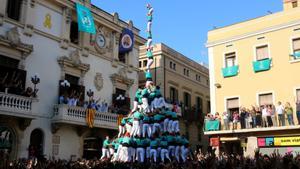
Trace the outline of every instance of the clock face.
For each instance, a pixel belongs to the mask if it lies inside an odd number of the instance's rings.
[[[105,38],[102,34],[98,34],[96,37],[96,41],[97,45],[101,48],[104,48],[105,46],[105,42],[106,44]]]

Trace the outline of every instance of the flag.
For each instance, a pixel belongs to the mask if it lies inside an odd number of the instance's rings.
[[[78,3],[76,3],[77,16],[78,22],[78,30],[84,32],[90,33],[91,34],[95,34],[96,32],[94,21],[90,11],[88,8]]]
[[[120,40],[119,53],[125,53],[132,50],[134,43],[134,35],[132,31],[128,29],[124,28],[123,32],[122,32]]]

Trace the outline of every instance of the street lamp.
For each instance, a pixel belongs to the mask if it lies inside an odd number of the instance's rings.
[[[87,92],[87,94],[90,100],[91,100],[91,99],[94,95],[94,93],[90,88]]]
[[[40,83],[40,79],[38,74],[36,73],[35,75],[31,77],[31,81],[34,85],[34,90],[33,97],[34,97],[38,96],[36,95],[38,91],[38,89],[36,87],[37,84]]]

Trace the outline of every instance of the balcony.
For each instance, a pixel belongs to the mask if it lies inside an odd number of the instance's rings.
[[[0,115],[4,115],[18,117],[23,118],[34,119],[37,115],[38,117],[38,113],[36,110],[36,105],[37,99],[29,97],[27,97],[11,94],[0,92]]]
[[[234,66],[223,68],[222,69],[223,76],[224,78],[229,77],[236,76],[237,75],[239,70],[239,66],[235,65],[237,66]]]
[[[54,108],[54,115],[52,119],[52,123],[59,124],[57,123],[64,124],[68,124],[84,126],[88,126],[86,122],[86,109],[82,107],[73,106],[69,106],[64,104],[59,104],[61,105],[55,105]],[[117,122],[118,118],[118,116],[119,115],[106,112],[104,113],[100,112],[96,112],[95,118],[94,121],[94,127],[99,128],[112,129],[117,130],[118,128]]]
[[[269,70],[271,66],[271,61],[273,60],[269,59],[262,59],[264,60],[254,61],[253,62],[253,69],[255,73],[263,71],[265,71]]]

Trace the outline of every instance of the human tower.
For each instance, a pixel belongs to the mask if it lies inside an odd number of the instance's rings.
[[[147,161],[156,162],[163,162],[176,160],[178,162],[185,162],[189,151],[188,147],[190,142],[185,137],[180,135],[179,122],[176,112],[175,107],[168,107],[163,96],[161,94],[160,87],[153,84],[150,68],[153,62],[152,28],[153,14],[153,7],[149,4],[147,4],[148,13],[147,14],[147,41],[146,45],[147,51],[146,50],[147,60],[147,70],[145,71],[146,81],[144,89],[138,89],[135,95],[134,106],[128,116],[122,119],[119,128],[119,132],[117,138],[110,142],[108,136],[103,143],[102,155],[101,159],[107,158],[111,158],[112,161],[127,162],[138,162],[143,163]]]

